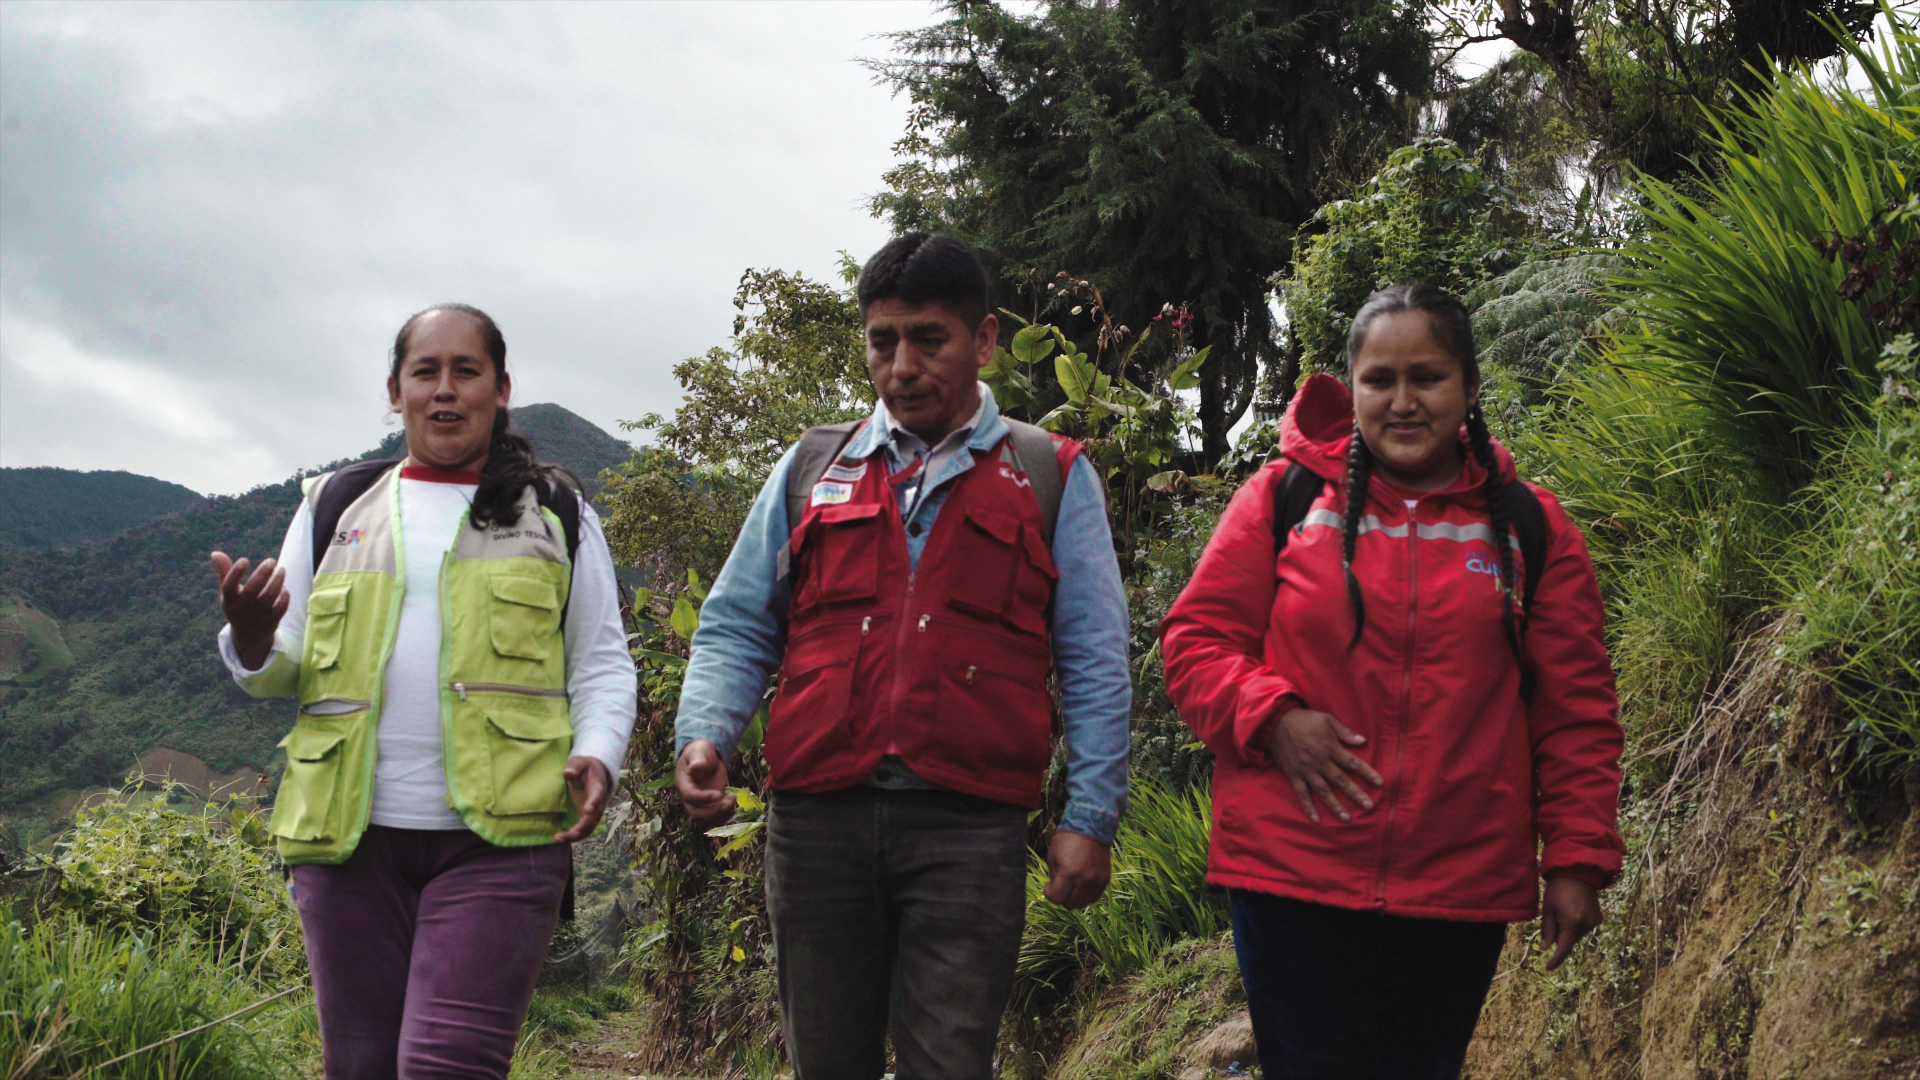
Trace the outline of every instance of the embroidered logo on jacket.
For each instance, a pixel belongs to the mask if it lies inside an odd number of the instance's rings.
[[[868,468],[868,462],[862,461],[856,466],[848,466],[836,463],[827,468],[823,476],[827,481],[856,482],[864,477]]]
[[[819,506],[845,503],[850,500],[853,488],[851,484],[824,480],[817,483],[812,489],[810,505]]]
[[[331,546],[358,546],[367,535],[360,529],[356,528],[348,530],[341,530],[335,534]]]

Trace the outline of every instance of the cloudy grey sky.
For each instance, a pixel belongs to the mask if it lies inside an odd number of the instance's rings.
[[[906,109],[854,62],[887,50],[875,35],[935,19],[928,2],[527,4],[42,4],[0,3],[0,464],[140,471],[212,493],[232,493],[370,447],[385,433],[384,352],[406,314],[454,298],[489,309],[507,333],[519,402],[557,401],[606,428],[677,402],[672,364],[727,340],[734,284],[746,267],[780,267],[827,278],[842,247],[864,258],[887,234],[860,206],[879,186]]]

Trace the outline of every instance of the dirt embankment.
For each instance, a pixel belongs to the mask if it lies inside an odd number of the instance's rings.
[[[1829,757],[1846,720],[1821,681],[1793,668],[1783,658],[1784,628],[1778,625],[1753,639],[1732,672],[1707,699],[1690,730],[1661,751],[1674,761],[1671,781],[1631,809],[1629,870],[1610,898],[1609,924],[1590,941],[1580,962],[1549,976],[1520,944],[1517,926],[1466,1066],[1470,1077],[1920,1078],[1920,787],[1920,767],[1900,781],[1855,785],[1852,814]]]

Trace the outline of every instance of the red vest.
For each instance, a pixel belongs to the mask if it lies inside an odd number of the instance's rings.
[[[765,743],[772,788],[807,793],[850,786],[869,776],[890,747],[922,778],[954,790],[1037,809],[1050,752],[1052,712],[1049,616],[1057,572],[1042,533],[1041,510],[1004,439],[952,483],[921,554],[917,572],[911,572],[906,538],[883,452],[856,464],[835,462],[816,486],[790,541],[793,592],[788,641]],[[1063,476],[1081,447],[1065,440],[1057,446]]]

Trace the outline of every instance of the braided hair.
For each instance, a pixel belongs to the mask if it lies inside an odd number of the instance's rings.
[[[1431,284],[1399,285],[1373,293],[1355,314],[1345,350],[1350,374],[1369,325],[1380,316],[1416,310],[1426,315],[1437,343],[1459,360],[1467,387],[1476,387],[1481,381],[1470,317],[1458,298]],[[1524,628],[1516,614],[1515,571],[1506,491],[1482,407],[1477,401],[1470,405],[1465,419],[1472,455],[1484,472],[1484,492],[1499,562],[1498,584],[1502,594],[1501,617],[1504,634],[1521,673],[1521,694],[1530,697],[1534,679],[1523,650]],[[1367,496],[1372,457],[1356,423],[1350,447],[1343,544],[1343,572],[1356,627],[1348,651],[1358,646],[1364,627],[1364,600],[1352,566]]]
[[[519,521],[521,494],[531,484],[543,501],[553,496],[558,477],[565,477],[578,487],[578,482],[565,468],[536,460],[531,441],[511,426],[509,410],[501,407],[494,418],[486,462],[482,469],[469,516],[470,526],[481,532],[494,525],[513,526]],[[390,361],[390,376],[397,378],[409,348],[410,337],[417,324],[428,315],[448,311],[461,313],[474,320],[484,348],[493,363],[497,383],[507,377],[505,338],[493,319],[479,308],[460,303],[443,303],[417,312],[404,323],[395,338]]]

